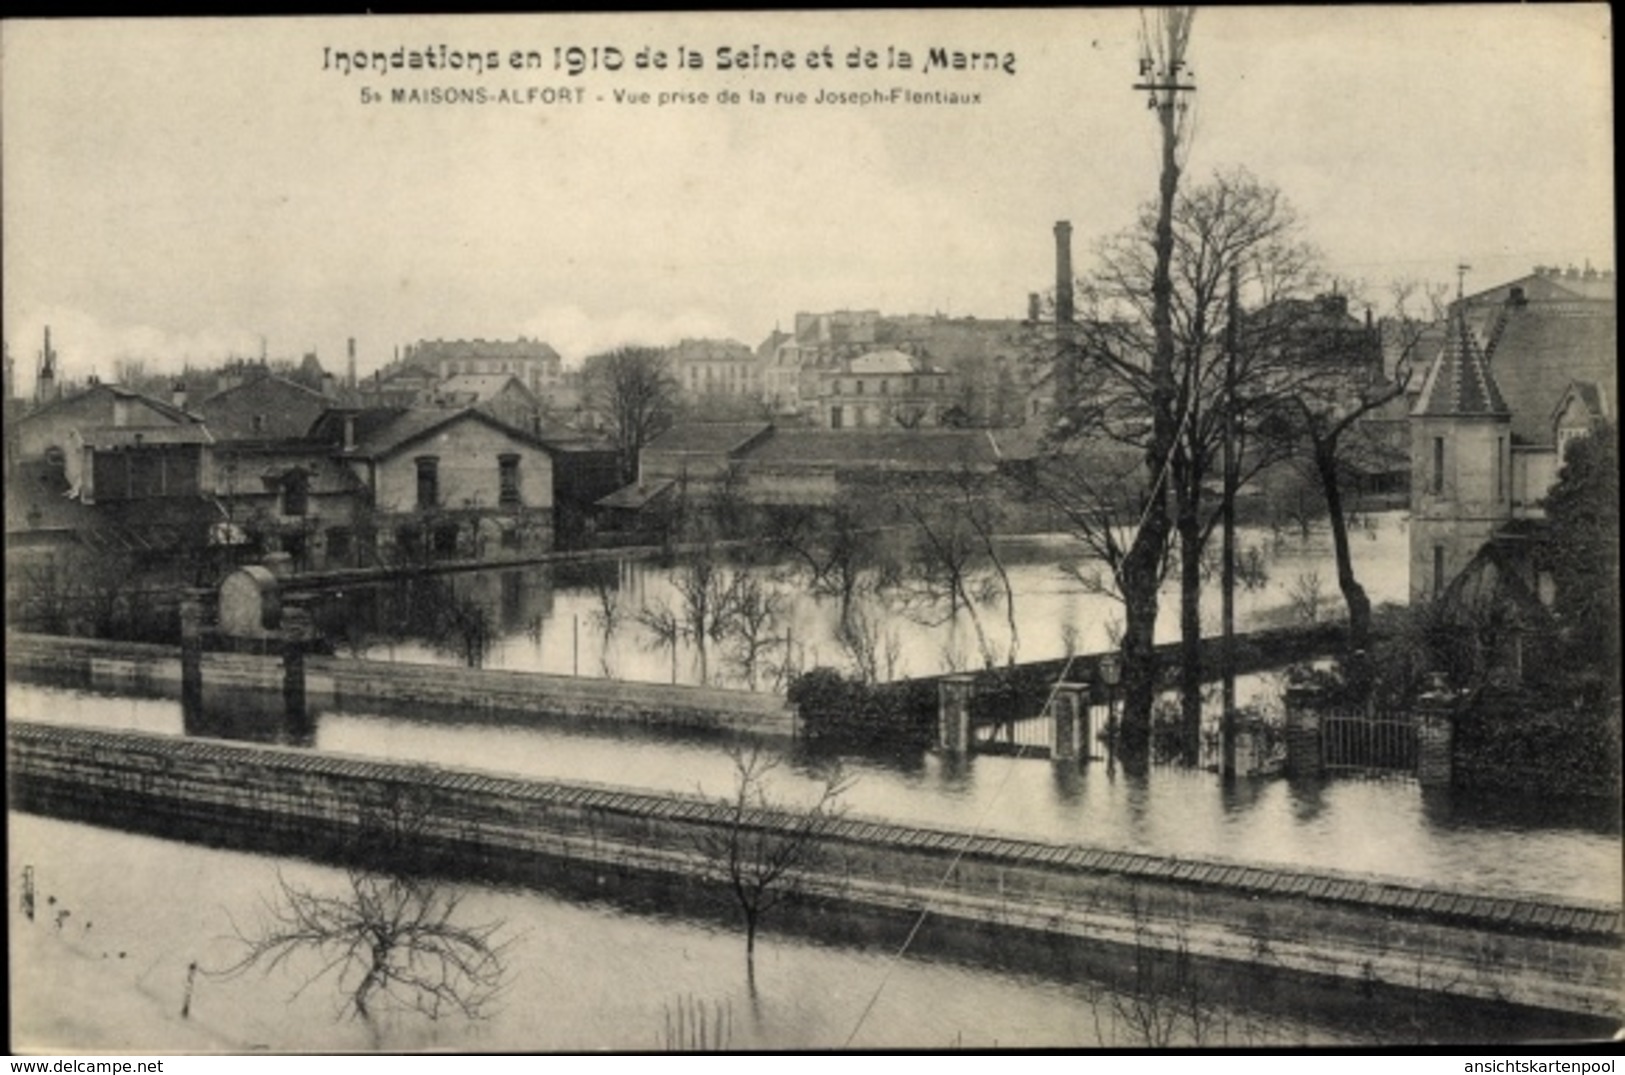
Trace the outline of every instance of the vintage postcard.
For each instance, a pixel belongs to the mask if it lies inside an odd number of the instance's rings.
[[[1600,4],[21,20],[0,23],[0,185],[3,249],[9,1000],[14,1053],[145,1054],[1391,1047],[1606,1040],[1622,1020],[1617,390],[1611,12]]]

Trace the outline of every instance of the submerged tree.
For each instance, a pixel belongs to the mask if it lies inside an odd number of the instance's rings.
[[[234,928],[245,949],[241,959],[216,974],[232,978],[258,966],[266,974],[285,968],[305,975],[295,995],[317,982],[331,979],[338,993],[338,1018],[357,1018],[367,1026],[376,1048],[382,1037],[381,1018],[387,1010],[414,1012],[435,1021],[450,1014],[474,1020],[489,1017],[508,982],[505,957],[513,940],[501,938],[502,922],[466,923],[461,920],[461,895],[446,883],[418,870],[428,867],[420,852],[424,812],[411,804],[396,802],[365,819],[362,833],[350,851],[361,864],[347,868],[342,886],[321,887],[293,882],[278,872],[276,890],[265,902],[254,929]]]
[[[756,936],[763,917],[798,892],[806,873],[817,864],[820,852],[818,837],[828,822],[845,812],[840,800],[852,783],[837,766],[827,772],[815,801],[796,809],[775,803],[768,794],[767,779],[782,761],[754,746],[730,750],[735,769],[735,784],[732,794],[719,800],[724,816],[696,841],[707,876],[727,889],[741,916],[746,934],[747,971],[754,985],[754,957]]]
[[[1123,480],[1106,483],[1087,473],[1064,473],[1080,463],[1074,451],[1053,452],[1044,469],[1061,474],[1066,491],[1053,496],[1093,553],[1103,555],[1111,576],[1110,588],[1124,605],[1122,742],[1126,761],[1137,766],[1149,758],[1152,705],[1156,688],[1155,629],[1171,531],[1170,472],[1179,443],[1180,422],[1175,325],[1175,214],[1183,154],[1189,148],[1190,116],[1181,94],[1190,89],[1186,66],[1194,9],[1178,7],[1158,10],[1144,18],[1141,72],[1161,133],[1158,195],[1147,219],[1149,277],[1136,310],[1074,324],[1070,315],[1074,296],[1057,294],[1056,361],[1060,413],[1055,432],[1060,443],[1082,441],[1123,446],[1135,457],[1133,471],[1112,468]]]

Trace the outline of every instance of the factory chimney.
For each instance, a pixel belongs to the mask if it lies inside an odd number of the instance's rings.
[[[1070,325],[1074,320],[1074,285],[1071,252],[1071,238],[1072,228],[1069,221],[1058,221],[1054,226],[1056,250],[1056,321],[1058,325]]]

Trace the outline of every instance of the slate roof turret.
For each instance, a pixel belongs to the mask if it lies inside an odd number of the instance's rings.
[[[1430,368],[1413,411],[1413,416],[1511,416],[1511,412],[1491,371],[1483,349],[1478,345],[1462,316],[1458,313],[1444,346]]]

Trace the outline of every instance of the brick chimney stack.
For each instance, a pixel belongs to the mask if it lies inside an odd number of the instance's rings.
[[[346,387],[353,392],[357,386],[357,375],[356,342],[354,337],[349,337],[347,341],[347,376]]]
[[[1064,325],[1074,322],[1074,284],[1071,251],[1072,228],[1069,221],[1058,221],[1054,226],[1056,254],[1056,323]]]
[[[43,345],[36,383],[36,404],[41,405],[54,401],[58,396],[56,380],[56,355],[52,347],[50,326],[46,325],[44,329]]]

